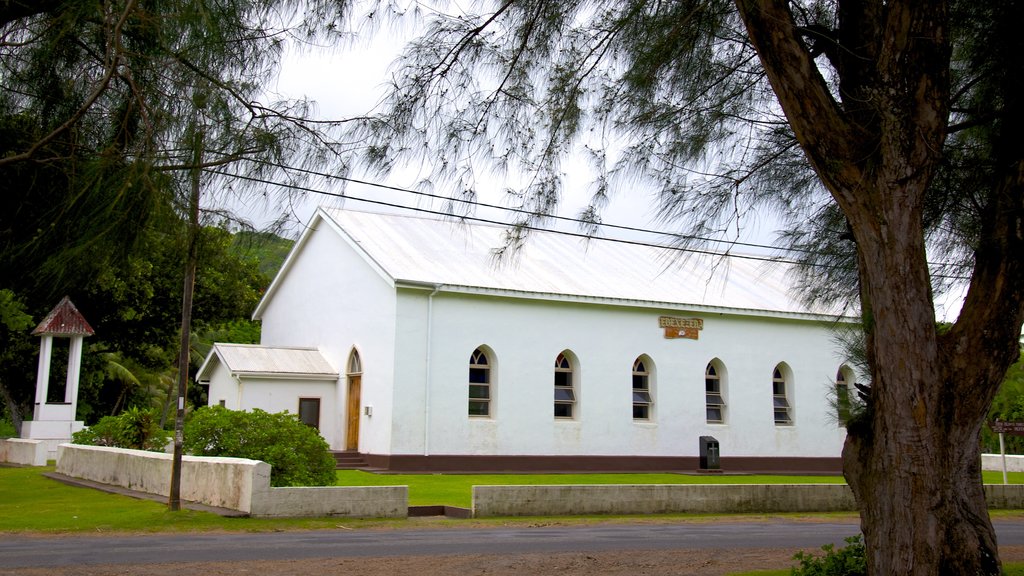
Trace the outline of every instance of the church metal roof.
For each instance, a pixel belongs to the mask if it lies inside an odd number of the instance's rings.
[[[271,347],[267,346],[221,343],[216,343],[197,373],[197,381],[208,381],[213,359],[217,358],[234,375],[292,377],[306,379],[335,379],[339,374],[316,348]]]
[[[599,238],[587,238],[551,232],[532,231],[524,247],[500,260],[494,252],[504,246],[507,227],[405,215],[387,214],[338,209],[321,209],[317,213],[335,224],[375,265],[396,283],[424,284],[459,290],[540,295],[557,298],[582,299],[688,307],[756,311],[769,314],[838,316],[834,310],[809,310],[792,295],[786,276],[789,268],[784,264],[736,255],[731,256],[700,254],[677,249]]]

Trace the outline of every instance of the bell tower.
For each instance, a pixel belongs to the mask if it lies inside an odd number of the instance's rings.
[[[23,422],[21,438],[46,441],[51,459],[56,458],[57,445],[70,441],[73,433],[84,428],[83,421],[76,421],[77,403],[82,352],[84,337],[94,335],[94,330],[66,295],[31,333],[41,338],[35,397],[32,421]],[[55,338],[69,338],[66,377],[63,396],[55,398],[50,395],[51,365]]]

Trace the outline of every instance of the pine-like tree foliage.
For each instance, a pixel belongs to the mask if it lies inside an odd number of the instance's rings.
[[[592,205],[582,216],[596,223],[612,190],[654,189],[661,201],[661,217],[689,239],[721,235],[727,229],[756,224],[756,213],[765,209],[800,223],[828,202],[782,115],[731,1],[697,0],[678,2],[554,2],[532,1],[495,3],[493,12],[437,16],[430,20],[424,35],[408,45],[395,68],[395,86],[380,115],[363,128],[376,144],[365,158],[371,166],[387,169],[411,162],[427,162],[433,170],[433,181],[452,182],[458,192],[477,188],[479,174],[492,172],[522,184],[508,190],[513,204],[535,214],[519,222],[524,226],[536,225],[555,209],[562,193],[563,158],[582,151],[593,166]],[[786,194],[777,193],[784,181]]]
[[[782,258],[804,262],[794,281],[807,301],[859,305],[853,238],[841,211],[816,176],[779,105],[732,0],[712,0],[603,2],[526,0],[474,4],[471,12],[429,14],[424,33],[408,45],[394,67],[394,86],[377,116],[362,123],[360,135],[372,143],[363,159],[367,166],[384,171],[412,163],[428,165],[433,185],[451,186],[451,193],[473,198],[483,175],[496,175],[514,183],[508,190],[510,204],[530,212],[509,235],[510,248],[520,245],[527,231],[555,210],[562,194],[563,159],[580,152],[592,162],[592,204],[579,215],[587,222],[598,223],[610,194],[652,189],[658,194],[661,222],[675,229],[680,243],[693,248],[707,238],[731,239],[738,227],[755,227],[764,216],[783,222],[778,244]],[[956,2],[951,22],[953,43],[950,136],[926,206],[925,223],[930,242],[936,291],[969,277],[985,193],[992,177],[987,147],[1000,99],[988,92],[1007,70],[998,64],[1008,56],[993,49],[995,12],[987,3]],[[797,31],[840,107],[862,115],[861,94],[844,92],[842,71],[853,69],[837,40],[839,18],[835,2],[792,2]],[[372,19],[407,16],[389,3],[376,3]]]
[[[986,412],[1007,369],[1019,355],[1017,343],[1024,317],[1024,70],[1024,5],[1016,0],[915,2],[903,1],[768,0],[590,1],[501,0],[429,15],[422,36],[408,45],[394,69],[394,86],[376,116],[362,124],[362,135],[372,144],[364,161],[384,171],[413,161],[428,164],[435,182],[451,182],[456,194],[472,197],[480,174],[490,170],[510,180],[510,202],[529,213],[510,229],[506,248],[515,249],[555,208],[562,193],[563,158],[582,149],[594,163],[593,205],[582,213],[593,231],[609,194],[655,189],[664,222],[677,227],[679,241],[693,247],[771,214],[785,222],[778,246],[786,258],[802,262],[795,283],[804,298],[861,313],[870,386],[863,388],[867,408],[847,436],[843,468],[859,503],[872,574],[1000,573],[994,532],[986,513],[977,448]],[[934,294],[953,283],[970,286],[959,319],[945,330],[935,326]],[[391,3],[380,2],[372,15],[397,14]]]
[[[112,0],[99,2],[70,0],[4,3],[0,8],[0,177],[3,208],[0,212],[0,246],[12,276],[37,280],[34,288],[51,284],[80,268],[83,260],[98,261],[125,253],[158,207],[169,204],[184,213],[196,132],[203,132],[202,162],[204,189],[222,194],[258,190],[255,199],[273,203],[275,187],[249,180],[224,180],[224,174],[264,179],[280,164],[341,164],[321,125],[307,121],[309,101],[273,101],[264,88],[276,71],[284,42],[330,36],[335,22],[344,17],[344,2],[303,2],[283,0]]]

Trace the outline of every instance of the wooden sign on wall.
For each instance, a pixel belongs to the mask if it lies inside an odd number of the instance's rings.
[[[699,333],[703,328],[703,320],[698,318],[681,318],[677,317],[661,316],[659,319],[659,326],[664,329],[664,337],[668,339],[681,338],[699,340]]]

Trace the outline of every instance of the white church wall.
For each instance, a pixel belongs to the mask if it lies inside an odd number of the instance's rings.
[[[427,393],[426,374],[427,360],[428,318],[437,302],[437,296],[431,297],[433,289],[400,289],[398,293],[396,321],[400,329],[396,332],[394,364],[395,368],[394,383],[395,408],[392,417],[391,445],[387,453],[428,455],[432,452],[425,433],[426,422],[433,416],[428,410],[433,406],[426,403]],[[448,344],[434,340],[430,346],[434,349]],[[432,384],[431,393],[437,387]],[[433,333],[428,336],[433,339]]]
[[[394,454],[523,455],[607,455],[696,456],[699,436],[714,435],[721,443],[723,456],[838,457],[844,435],[832,415],[827,394],[840,363],[826,326],[815,323],[663,310],[469,296],[441,292],[433,297],[432,352],[429,404],[421,390],[423,363],[412,359],[397,371]],[[484,344],[492,351],[492,414],[486,418],[468,417],[468,362],[473,349]],[[576,358],[576,417],[568,421],[553,417],[553,377],[555,357],[566,349]],[[652,419],[643,422],[632,418],[631,381],[633,361],[644,353],[654,366]],[[725,366],[726,423],[709,425],[705,420],[704,368],[715,357]],[[776,426],[772,406],[772,371],[783,361],[791,374],[792,425]],[[404,348],[399,357],[422,359],[427,330],[421,300],[419,314],[400,315]],[[657,321],[660,315],[704,319],[699,339],[666,339]]]
[[[278,378],[252,378],[242,377],[240,384],[242,391],[239,409],[250,411],[256,408],[271,413],[287,412],[297,415],[299,411],[299,398],[312,398],[320,400],[320,434],[329,445],[333,446],[337,445],[336,430],[332,416],[333,408],[337,404],[336,393],[336,382]]]
[[[355,346],[362,363],[359,445],[360,452],[387,453],[390,441],[391,383],[394,376],[395,298],[393,287],[365,260],[357,254],[342,236],[322,220],[297,252],[293,253],[285,282],[280,277],[274,293],[261,311],[263,346],[317,346],[326,358],[341,374],[335,393],[335,410],[324,414],[321,425],[323,435],[334,439],[330,447],[340,450],[344,447],[346,429],[345,424],[348,380],[345,376],[350,353]],[[372,406],[372,416],[364,414],[363,406]]]
[[[209,405],[214,406],[222,403],[225,408],[232,410],[240,410],[241,403],[240,392],[237,381],[232,376],[229,370],[218,359],[214,357],[212,367],[209,371],[209,380],[207,397]]]
[[[237,380],[221,362],[215,361],[209,377],[208,401],[211,406],[222,405],[229,410],[250,410],[257,408],[270,413],[287,412],[298,415],[299,405],[299,398],[320,398],[320,434],[330,446],[336,443],[333,409],[337,402],[336,393],[336,381],[278,378],[260,378],[242,377]]]

